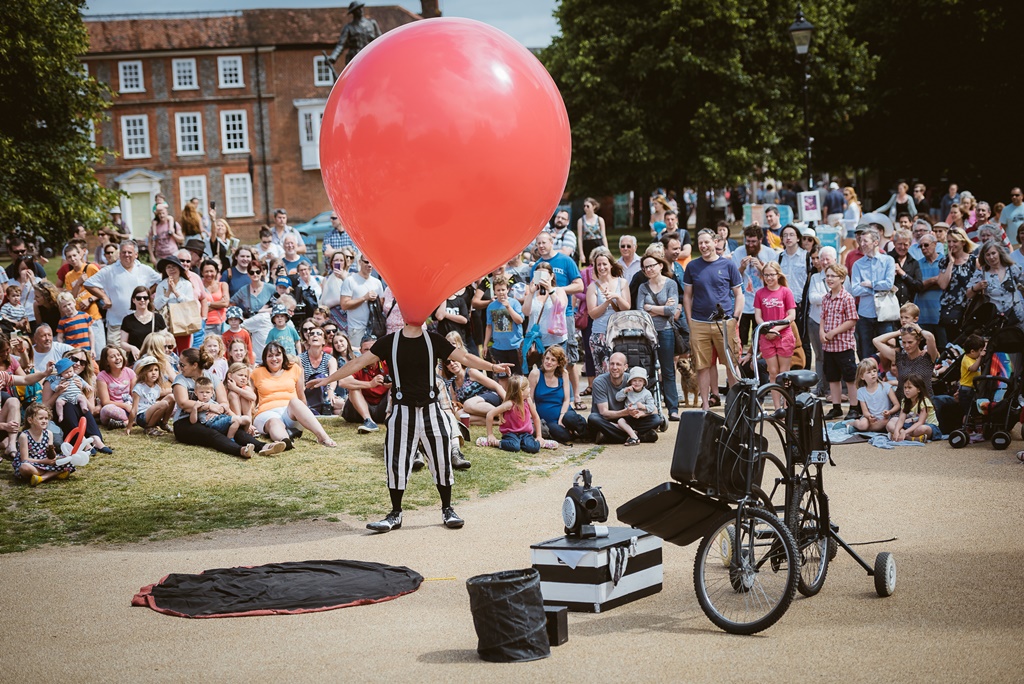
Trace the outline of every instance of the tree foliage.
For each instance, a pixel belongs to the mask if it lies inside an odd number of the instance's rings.
[[[95,229],[103,221],[110,206],[117,203],[117,192],[99,186],[92,167],[110,151],[91,145],[89,134],[90,122],[98,120],[109,105],[109,93],[106,87],[84,73],[79,57],[88,53],[88,38],[80,13],[85,0],[6,0],[0,4],[0,224],[4,233],[18,232],[26,236],[40,236],[54,244],[62,243],[72,222],[78,220]]]
[[[562,0],[555,12],[562,32],[541,55],[562,93],[573,129],[573,157],[570,191],[603,193],[664,185],[723,186],[750,176],[757,169],[783,177],[802,176],[804,157],[802,65],[797,62],[788,27],[796,17],[795,0],[640,0],[626,4],[611,0]],[[849,0],[804,3],[804,12],[817,29],[811,51],[812,135],[817,129],[842,130],[866,108],[865,88],[873,76],[874,61],[863,44],[851,38],[846,25],[851,12]]]
[[[895,4],[886,0],[859,0],[849,22],[852,36],[867,43],[871,52],[879,58],[877,77],[870,91],[871,108],[855,119],[853,132],[844,132],[830,146],[836,153],[831,158],[858,167],[876,169],[887,186],[899,178],[921,178],[932,183],[945,177],[975,191],[997,193],[983,196],[1004,197],[1008,188],[1021,182],[1020,162],[1007,150],[1012,149],[1019,106],[1013,105],[1022,63],[1018,38],[1024,25],[1024,3],[1017,0],[906,0]]]

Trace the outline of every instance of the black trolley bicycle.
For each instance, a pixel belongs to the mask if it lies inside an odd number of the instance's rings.
[[[754,634],[771,626],[784,615],[798,591],[807,597],[819,593],[825,581],[829,563],[841,545],[873,578],[877,594],[889,597],[896,588],[896,565],[890,552],[879,553],[872,568],[841,538],[831,518],[822,476],[824,465],[832,463],[821,400],[809,392],[819,381],[813,370],[780,372],[775,382],[761,385],[757,364],[753,362],[754,378],[739,379],[727,394],[724,416],[706,411],[688,411],[681,414],[670,474],[673,479],[618,507],[617,519],[681,546],[700,540],[694,565],[695,592],[702,610],[715,625],[732,634]],[[787,408],[784,417],[776,418],[762,409],[762,400],[773,390],[784,396]],[[766,431],[772,430],[780,437],[784,457],[769,452]],[[788,319],[763,323],[754,330],[753,349],[757,349],[760,335],[766,329],[789,324]],[[766,462],[779,470],[770,493],[762,487]],[[719,306],[718,323],[726,341],[725,315]],[[724,358],[738,379],[727,343]],[[781,487],[783,503],[774,503]]]

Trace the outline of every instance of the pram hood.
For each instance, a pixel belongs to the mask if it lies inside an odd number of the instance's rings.
[[[652,346],[656,347],[658,343],[658,333],[651,317],[647,312],[634,310],[627,310],[614,313],[609,318],[606,333],[606,345],[613,349],[618,338],[627,337],[644,337]]]

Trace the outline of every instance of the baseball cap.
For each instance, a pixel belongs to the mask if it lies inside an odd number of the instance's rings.
[[[285,288],[291,287],[291,281],[288,277],[283,276],[276,278],[275,284],[278,286],[287,287]]]

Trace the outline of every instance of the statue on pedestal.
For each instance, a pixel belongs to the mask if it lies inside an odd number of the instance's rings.
[[[334,49],[328,57],[329,62],[333,65],[340,56],[343,51],[347,51],[345,61],[346,65],[364,48],[373,40],[380,37],[382,33],[378,24],[375,20],[363,17],[364,2],[352,1],[349,6],[348,13],[354,18],[351,22],[345,25]]]

